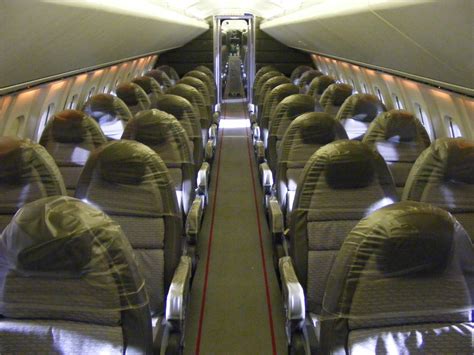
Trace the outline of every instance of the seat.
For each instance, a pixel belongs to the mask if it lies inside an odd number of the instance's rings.
[[[265,148],[267,146],[268,136],[268,129],[270,121],[278,104],[286,97],[292,95],[299,93],[299,89],[296,85],[287,83],[279,85],[270,91],[266,97],[264,102],[261,116],[258,123],[257,121],[258,131],[253,127],[255,141],[262,140]]]
[[[201,71],[197,70],[191,70],[184,75],[184,77],[194,77],[202,81],[206,84],[208,91],[210,99],[210,104],[213,105],[216,103],[216,88],[214,80],[207,74]]]
[[[386,111],[387,111],[385,105],[379,99],[377,96],[369,94],[353,94],[344,101],[336,116],[336,119],[340,120],[346,130],[350,139],[362,140],[362,139],[370,124],[378,115]]]
[[[278,161],[281,141],[288,127],[295,118],[304,113],[314,111],[315,105],[314,98],[308,95],[300,94],[295,94],[286,97],[276,107],[272,118],[269,124],[269,130],[268,141],[266,149],[266,156],[270,170],[272,171],[273,176],[275,176],[276,166]]]
[[[188,135],[193,153],[193,160],[195,164],[196,172],[198,171],[202,164],[205,154],[208,161],[212,160],[213,150],[212,143],[206,145],[206,150],[203,149],[202,134],[199,117],[197,115],[191,103],[181,96],[166,94],[159,99],[157,103],[157,108],[162,111],[164,111],[174,116],[181,124]]]
[[[49,154],[44,147],[27,139],[22,139],[4,136],[0,138],[0,195],[2,196],[0,200],[0,233],[10,221],[13,215],[17,212],[19,208],[29,202],[45,197],[57,195],[66,195],[66,189],[60,172],[53,159]]]
[[[254,104],[258,104],[260,100],[261,89],[265,82],[270,79],[277,76],[284,76],[284,74],[276,70],[274,70],[266,73],[262,75],[259,79],[254,81],[254,83],[255,83],[253,88],[254,92],[254,101],[253,99]],[[258,115],[258,112],[255,113]]]
[[[314,68],[310,66],[306,65],[299,65],[301,66],[297,66],[292,72],[290,76],[290,79],[293,84],[297,85],[299,84],[299,80],[302,74],[310,70],[314,70]]]
[[[212,113],[212,105],[213,105],[207,84],[205,82],[198,78],[193,76],[186,76],[181,79],[178,83],[185,84],[193,87],[197,89],[202,95],[204,97],[206,106],[209,113]]]
[[[199,65],[193,70],[197,70],[205,73],[206,74],[213,80],[215,79],[214,74],[214,73],[211,69],[204,65]],[[214,88],[215,86],[215,81],[214,83]]]
[[[310,83],[308,89],[308,95],[312,96],[319,102],[320,99],[325,90],[332,84],[336,83],[336,79],[331,76],[327,75],[322,75],[314,78]]]
[[[155,108],[157,99],[163,94],[162,90],[159,83],[152,77],[148,76],[141,76],[133,79],[132,82],[133,83],[140,86],[144,90],[148,97],[150,101],[150,108]]]
[[[160,70],[166,73],[170,80],[172,84],[173,85],[174,85],[178,82],[180,78],[178,74],[174,68],[168,65],[162,65],[155,68],[158,70]]]
[[[412,114],[406,111],[400,110],[390,110],[379,115],[372,121],[362,141],[377,150],[383,157],[390,169],[396,185],[398,194],[401,198],[402,191],[411,168],[419,155],[425,149],[430,145],[430,139],[425,129],[419,120]]]
[[[176,336],[182,341],[185,310],[182,296],[175,298],[173,293],[180,290],[172,287],[172,280],[179,275],[184,276],[187,284],[182,286],[188,288],[192,263],[191,258],[185,257],[184,265],[180,265],[181,256],[186,252],[182,229],[183,225],[173,181],[162,159],[151,149],[139,142],[124,140],[106,143],[92,153],[81,175],[76,192],[76,197],[98,207],[119,224],[124,231],[132,247],[145,281],[145,288],[148,292],[150,313],[157,322],[157,328],[168,326],[163,315],[175,312],[176,322],[172,322],[170,329],[177,332]],[[185,272],[181,274],[183,267]]]
[[[402,196],[402,200],[410,200],[430,203],[445,209],[455,216],[464,227],[471,237],[474,237],[474,142],[463,138],[439,138],[432,143],[417,159],[409,174]]]
[[[154,78],[159,84],[161,88],[161,89],[164,93],[168,89],[174,85],[171,80],[165,72],[161,70],[154,69],[145,73],[144,75],[150,77]]]
[[[438,354],[472,354],[474,334],[472,315],[474,295],[474,251],[472,241],[459,223],[447,212],[431,205],[413,202],[402,202],[379,210],[360,222],[348,235],[333,266],[324,297],[318,350],[322,353],[336,353],[357,354],[361,353]]]
[[[276,87],[282,84],[288,84],[290,83],[290,79],[285,76],[275,76],[266,81],[262,86],[260,92],[259,98],[259,102],[257,102],[258,107],[257,110],[258,113],[257,122],[260,122],[260,119],[263,113],[265,100],[268,94]]]
[[[196,186],[196,176],[192,156],[192,152],[188,136],[180,124],[175,117],[163,111],[153,109],[141,112],[127,124],[122,138],[137,141],[147,146],[157,153],[164,162],[173,181],[178,203],[182,213],[183,221],[186,221],[186,234],[191,238],[190,243],[194,246],[198,234],[201,222],[203,210],[207,197],[207,181],[198,181],[197,184],[203,190],[198,192],[201,196],[195,197]],[[203,172],[203,174],[198,174],[200,179],[207,177],[208,172]]]
[[[0,295],[0,354],[51,353],[73,354],[82,353],[92,353],[151,354],[153,349],[152,323],[149,311],[148,298],[143,286],[144,282],[129,243],[119,226],[101,211],[71,197],[57,196],[37,200],[23,206],[0,236],[0,282],[2,291]]]
[[[340,83],[331,84],[324,92],[319,100],[319,102],[324,111],[325,112],[330,114],[336,116],[340,108],[344,102],[348,97],[352,95],[353,89],[351,85]]]
[[[300,86],[300,93],[304,94],[308,93],[310,82],[315,78],[324,75],[323,73],[317,70],[308,70],[303,73],[300,77],[298,83],[299,88]]]
[[[291,214],[290,219],[288,240],[283,237],[281,249],[290,256],[279,260],[283,287],[287,293],[288,276],[285,264],[289,263],[294,268],[295,276],[302,286],[301,293],[295,300],[296,306],[300,296],[305,295],[301,305],[315,320],[323,311],[323,298],[328,286],[328,278],[332,273],[332,266],[347,235],[358,222],[362,218],[379,208],[397,201],[395,187],[389,171],[381,156],[362,142],[346,140],[339,140],[328,144],[318,149],[311,157],[300,176]],[[282,251],[278,249],[278,241],[275,241],[277,256],[281,255]],[[312,317],[307,317],[309,324]],[[301,317],[305,317],[304,312]]]
[[[180,96],[184,98],[190,102],[197,112],[196,113],[199,117],[202,135],[202,141],[205,145],[209,139],[211,126],[213,123],[211,114],[209,111],[209,106],[207,105],[203,96],[195,87],[182,83],[178,83],[167,91],[167,94],[175,95]],[[212,130],[212,139],[216,138],[217,125],[215,125]]]
[[[140,111],[150,109],[151,102],[148,96],[144,90],[138,85],[130,82],[121,84],[116,88],[116,93],[117,97],[121,99],[127,106],[132,114],[133,115]]]
[[[279,158],[277,163],[275,184],[276,190],[276,196],[283,212],[284,216],[289,216],[291,212],[294,198],[300,176],[306,163],[317,150],[323,146],[337,140],[347,139],[347,135],[342,125],[329,114],[320,112],[309,112],[299,116],[292,121],[285,133],[281,141]]]
[[[91,151],[92,151],[107,141],[99,126],[95,120],[81,111],[75,110],[66,110],[56,114],[51,118],[43,131],[39,142],[48,152],[52,156],[62,175],[68,195],[73,196],[79,176],[86,162]]]
[[[126,124],[133,116],[125,103],[119,98],[110,94],[98,94],[89,98],[84,104],[82,108],[82,111],[97,121],[102,131],[109,140],[113,140],[120,139]]]

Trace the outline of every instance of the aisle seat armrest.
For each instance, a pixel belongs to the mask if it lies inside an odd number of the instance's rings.
[[[187,242],[192,245],[196,244],[200,229],[202,219],[204,204],[204,197],[200,196],[196,196],[189,210],[187,217],[185,226]]]
[[[205,155],[204,157],[206,162],[211,162],[214,156],[214,150],[215,146],[214,145],[214,141],[211,139],[209,139],[206,144],[205,149]]]
[[[220,112],[216,111],[217,112],[214,112],[212,116],[212,121],[214,125],[215,123],[218,127],[220,120]]]
[[[179,264],[175,271],[166,300],[166,314],[165,312],[166,321],[171,325],[173,330],[184,331],[184,326],[187,301],[189,294],[190,283],[192,270],[192,261],[190,257],[186,256],[181,256]]]
[[[270,195],[274,181],[273,180],[273,175],[271,170],[269,167],[267,162],[264,162],[259,165],[259,169],[261,178],[261,182],[263,190],[266,195]]]
[[[268,209],[269,225],[272,236],[275,242],[280,243],[283,237],[284,229],[284,222],[283,213],[280,206],[278,200],[274,197],[270,197],[268,205]]]
[[[217,139],[217,130],[218,128],[216,123],[213,123],[209,128],[209,138],[215,142]]]
[[[297,278],[292,261],[291,257],[286,256],[279,259],[279,269],[281,278],[283,295],[283,299],[286,315],[286,323],[288,335],[291,335],[295,330],[300,329],[304,326],[305,316],[306,313],[305,308],[305,298],[303,289]]]
[[[200,169],[197,174],[197,194],[200,196],[204,196],[204,205],[208,204],[207,203],[208,192],[208,188],[210,176],[210,164],[207,162],[203,162]]]
[[[261,131],[259,125],[255,123],[255,124],[252,125],[252,133],[254,144],[255,146],[260,140],[261,142]]]

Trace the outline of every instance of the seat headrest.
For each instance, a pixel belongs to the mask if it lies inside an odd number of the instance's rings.
[[[272,95],[275,95],[275,98],[277,102],[278,102],[284,99],[285,97],[299,93],[299,89],[296,85],[289,83],[285,83],[287,84],[281,84],[276,87],[271,91]]]
[[[304,72],[311,70],[315,69],[314,68],[307,65],[302,65],[298,66],[294,69],[293,70],[290,76],[291,80],[299,79]]]
[[[457,181],[469,184],[474,184],[474,142],[463,138],[442,138],[437,140],[433,143],[434,147],[433,148],[438,151],[446,151],[439,155],[447,157],[445,179],[450,180]]]
[[[156,109],[152,109],[150,110],[145,110],[138,113],[127,125],[122,138],[125,139],[135,140],[148,146],[153,146],[161,144],[167,141],[168,137],[174,134],[173,127],[177,127],[171,123],[174,121],[180,126],[175,117],[163,111]]]
[[[87,131],[85,125],[84,127],[84,122],[87,116],[84,112],[76,110],[66,110],[55,114],[52,118],[52,134],[55,141],[62,143],[78,143],[82,142]]]
[[[108,143],[99,149],[93,152],[94,155],[98,154],[98,160],[100,168],[100,173],[103,179],[109,182],[130,185],[138,185],[147,179],[147,164],[146,159],[148,156],[156,154],[149,148],[143,144],[137,142],[125,140],[121,140]]]
[[[336,140],[337,132],[336,125],[341,125],[332,116],[326,113],[318,112],[309,112],[311,113],[306,113],[298,117],[300,121],[300,127],[303,143],[308,144],[313,144],[324,145]]]
[[[162,65],[157,68],[157,69],[162,71],[166,73],[170,79],[174,80],[178,80],[179,79],[179,75],[178,74],[174,68],[168,65]]]
[[[28,141],[6,136],[2,136],[0,139],[0,181],[7,183],[14,183],[19,177],[23,175],[24,165],[23,163],[22,150],[25,144],[28,145],[32,144]]]
[[[328,95],[332,96],[332,99],[333,105],[337,106],[341,106],[347,98],[351,96],[352,94],[353,89],[351,85],[340,83],[334,83],[336,84],[331,84],[327,89]]]
[[[164,83],[171,84],[169,76],[164,71],[156,69],[154,69],[145,73],[144,75],[150,77],[154,78],[159,84]]]
[[[152,80],[154,80],[152,77],[148,76],[143,76],[132,79],[132,83],[133,83],[139,86],[144,90],[146,94],[151,94],[153,91]]]
[[[323,75],[323,73],[317,70],[307,70],[309,71],[305,71],[300,77],[300,83],[308,84],[309,83],[315,78],[319,76]]]
[[[281,75],[279,76],[273,77],[271,78],[265,83],[268,87],[273,88],[274,88],[282,84],[290,83],[290,79],[285,76]]]
[[[188,100],[181,96],[170,94],[166,94],[162,96],[157,100],[157,108],[166,112],[172,115],[177,119],[180,120],[184,118],[184,116],[192,107],[191,103]]]
[[[359,121],[366,122],[370,122],[374,120],[378,115],[385,111],[385,108],[383,104],[378,98],[377,96],[369,94],[356,94],[352,95],[353,105],[352,114],[352,118]]]
[[[302,94],[295,94],[284,98],[281,102],[282,105],[286,105],[287,109],[287,117],[292,120],[298,116],[306,112],[310,112],[314,111],[315,107],[315,102],[313,97],[308,95]]]
[[[416,119],[414,115],[409,112],[400,110],[392,110],[382,114],[385,115],[386,123],[385,137],[387,140],[393,137],[398,136],[401,141],[411,141],[415,139],[417,135],[417,126],[415,121]]]
[[[128,106],[133,106],[138,105],[143,98],[143,90],[137,84],[131,83],[124,83],[119,85],[116,89],[116,95]]]
[[[283,75],[280,71],[276,70],[272,70],[272,71],[267,72],[263,75],[260,78],[259,84],[262,85],[269,79],[276,76],[283,76]]]
[[[322,95],[325,90],[332,84],[336,82],[335,78],[332,77],[327,75],[323,75],[313,78],[313,79],[310,84],[310,87],[314,87],[314,94],[321,95]]]
[[[323,147],[318,151],[327,156],[325,171],[325,176],[327,184],[332,188],[336,189],[353,188],[361,188],[370,185],[375,176],[375,167],[374,154],[366,144],[358,141],[341,140],[329,144]]]
[[[189,100],[189,98],[200,94],[198,90],[193,86],[186,84],[181,81],[180,82],[168,90],[167,93],[169,94],[181,96]]]
[[[209,79],[208,75],[207,75],[201,71],[197,70],[192,70],[188,72],[184,75],[184,77],[188,77],[189,76],[197,78],[203,81],[204,82],[208,81]]]
[[[206,66],[202,65],[200,65],[195,68],[195,70],[196,70],[206,73],[209,77],[213,79],[214,78],[214,74],[212,70]]]
[[[198,78],[194,76],[186,76],[181,79],[179,79],[181,80],[177,83],[184,84],[197,88],[201,86],[206,86],[205,82],[199,78]]]
[[[92,112],[99,111],[104,113],[115,114],[115,102],[117,98],[110,94],[106,94],[102,93],[93,96],[88,99],[84,106],[88,108],[88,110]]]
[[[396,276],[403,275],[410,275],[412,276],[429,273],[437,273],[441,272],[445,269],[451,252],[454,227],[451,218],[429,213],[417,213],[415,214],[402,214],[397,217],[397,228],[390,229],[383,239],[376,259],[377,267],[383,274]],[[390,223],[390,217],[386,217],[382,215],[378,217],[384,220],[381,224]],[[422,211],[427,207],[419,207]],[[398,209],[403,206],[397,206]]]

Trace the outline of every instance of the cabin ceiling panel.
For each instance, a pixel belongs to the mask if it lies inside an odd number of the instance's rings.
[[[472,18],[473,2],[468,0],[445,1],[441,0],[389,1],[376,0],[370,1],[355,1],[341,0],[338,6],[330,6],[330,1],[292,14],[264,22],[261,29],[288,46],[368,64],[430,79],[469,89],[474,87],[474,70],[473,22]]]
[[[182,46],[208,29],[208,23],[180,15],[163,17],[123,11],[111,11],[111,9],[79,6],[77,1],[66,2],[20,1],[0,1],[0,71],[0,89],[15,85],[86,68],[94,67],[135,57]]]

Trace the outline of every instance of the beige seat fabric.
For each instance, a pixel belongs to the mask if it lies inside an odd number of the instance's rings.
[[[124,83],[119,85],[116,89],[116,95],[126,104],[133,115],[140,111],[149,109],[151,105],[151,102],[146,93],[139,85],[132,83]]]
[[[319,100],[319,102],[324,112],[328,113],[334,116],[336,116],[340,108],[344,102],[348,97],[352,95],[353,89],[351,85],[340,83],[331,84],[324,92]]]
[[[156,108],[156,102],[163,92],[159,84],[153,77],[145,76],[140,76],[142,77],[137,77],[132,80],[132,82],[140,86],[144,90],[148,97],[150,101],[150,108]]]
[[[160,86],[162,91],[164,92],[168,89],[174,85],[171,80],[165,72],[161,70],[154,69],[145,73],[144,75],[150,77],[154,78],[159,84]]]

